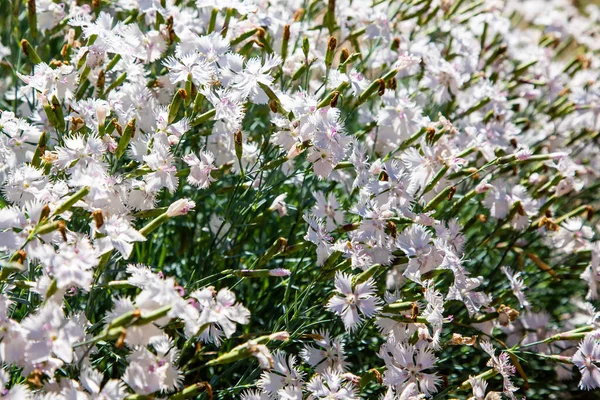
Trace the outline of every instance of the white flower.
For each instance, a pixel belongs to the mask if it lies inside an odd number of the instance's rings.
[[[595,389],[600,387],[600,343],[595,339],[593,335],[590,334],[585,336],[584,340],[580,344],[577,352],[573,357],[573,362],[580,371],[582,375],[579,387],[584,390],[588,390]]]
[[[211,80],[213,76],[213,72],[212,67],[209,63],[202,59],[202,56],[198,53],[194,52],[192,53],[184,54],[176,58],[172,56],[163,61],[163,63],[169,70],[169,76],[172,83],[177,83],[181,82],[185,83],[190,75],[193,83],[198,87],[202,87],[208,84]]]
[[[314,347],[307,344],[300,354],[304,361],[313,367],[318,374],[328,369],[343,371],[346,369],[347,363],[345,360],[344,347],[341,337],[331,339],[328,331],[321,331],[311,335],[313,336],[318,347]]]
[[[260,388],[274,398],[281,390],[290,389],[300,389],[303,383],[303,373],[295,366],[296,362],[296,358],[293,354],[286,358],[286,353],[278,350],[274,355],[274,367],[269,371],[264,371],[257,383]]]
[[[74,357],[72,345],[83,339],[85,335],[83,330],[79,325],[65,317],[62,307],[59,305],[49,300],[38,312],[27,317],[21,324],[26,333],[26,337],[28,341],[27,346],[21,350],[25,353],[25,357],[29,364],[26,369],[25,375],[32,371],[34,366],[44,371],[52,376],[56,368],[60,367],[64,362],[69,363],[73,362]]]
[[[487,366],[491,367],[499,373],[503,378],[504,394],[512,400],[516,400],[514,393],[518,388],[514,386],[510,378],[516,373],[516,368],[510,364],[508,353],[502,352],[499,357],[495,355],[495,350],[490,342],[485,342],[481,342],[481,348],[491,357],[487,364]]]
[[[187,179],[188,183],[202,189],[208,188],[210,184],[216,180],[216,179],[211,176],[211,172],[218,169],[214,165],[214,157],[212,153],[208,152],[200,152],[200,158],[194,154],[188,154],[183,158],[184,162],[190,166],[190,173]]]
[[[285,202],[285,199],[287,195],[287,192],[276,197],[271,205],[268,209],[270,211],[277,211],[280,217],[287,215],[287,206]]]
[[[333,193],[329,193],[326,198],[324,193],[320,191],[312,193],[316,200],[316,203],[313,207],[313,212],[316,217],[321,218],[325,218],[327,230],[331,232],[339,225],[344,224],[344,214],[336,197]]]
[[[380,300],[375,295],[375,289],[374,282],[370,279],[363,283],[358,284],[352,289],[352,276],[348,274],[337,272],[335,279],[335,287],[338,294],[333,296],[329,301],[327,305],[327,309],[341,316],[347,331],[351,332],[356,329],[362,324],[363,318],[370,318],[374,316],[379,309]],[[359,316],[359,311],[363,316]]]
[[[351,400],[356,400],[358,399],[355,388],[348,382],[343,382],[343,377],[339,370],[334,370],[328,369],[320,375],[315,375],[307,385],[307,388],[315,399],[328,399]]]
[[[513,293],[517,298],[521,307],[521,308],[528,307],[530,303],[528,301],[523,291],[527,288],[524,283],[521,277],[522,273],[521,272],[513,273],[512,269],[508,267],[504,266],[501,269],[508,279]]]
[[[106,218],[103,225],[98,230],[101,234],[106,235],[95,240],[95,243],[101,255],[111,250],[116,249],[121,254],[124,259],[128,259],[133,249],[133,242],[145,241],[146,238],[130,225],[129,221],[115,215],[111,215],[110,217]]]
[[[277,55],[273,53],[266,57],[264,63],[257,57],[252,58],[246,62],[246,67],[233,76],[231,87],[235,90],[239,92],[241,98],[245,98],[250,97],[252,101],[261,104],[267,103],[268,99],[262,88],[258,85],[261,84],[271,87],[273,82],[273,77],[269,74],[270,70],[281,64],[282,59]]]
[[[197,300],[197,307],[200,313],[197,320],[186,321],[186,332],[190,337],[199,333],[201,340],[205,342],[211,342],[219,345],[224,337],[229,338],[236,331],[236,324],[246,324],[249,322],[250,312],[241,304],[236,302],[235,294],[229,290],[224,288],[217,293],[212,286],[204,289],[194,291],[190,296]],[[202,328],[201,332],[198,331]]]
[[[428,396],[437,392],[437,386],[440,382],[440,378],[435,374],[430,372],[433,368],[437,360],[431,349],[424,346],[416,347],[410,344],[399,343],[392,338],[388,338],[388,341],[382,345],[379,355],[384,361],[386,365],[386,370],[383,379],[384,384],[395,387],[397,392],[402,390],[408,384],[413,383],[417,384],[421,392]]]

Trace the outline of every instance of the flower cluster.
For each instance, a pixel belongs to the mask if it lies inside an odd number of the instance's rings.
[[[600,268],[599,221],[594,211],[600,206],[600,83],[599,6],[559,0],[404,1],[196,0],[129,1],[30,0],[13,4],[0,18],[0,397],[19,399],[240,398],[246,400],[358,399],[411,400],[448,395],[476,399],[552,398],[561,393],[600,389]]]

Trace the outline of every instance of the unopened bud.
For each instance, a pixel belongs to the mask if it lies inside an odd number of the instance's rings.
[[[234,135],[235,150],[237,158],[241,160],[243,153],[243,138],[242,131],[238,130]]]
[[[337,39],[333,36],[331,36],[328,41],[326,53],[325,58],[325,64],[328,69],[331,66],[337,45]]]
[[[307,37],[305,37],[303,38],[302,47],[303,53],[306,59],[308,56],[310,48],[310,43]]]
[[[186,215],[190,210],[194,209],[196,204],[194,201],[187,199],[180,199],[171,204],[167,210],[166,213],[168,217],[173,217],[177,216]]]
[[[277,268],[269,271],[269,275],[271,276],[278,277],[286,277],[291,275],[291,271],[287,269],[281,268]]]
[[[21,43],[21,48],[26,57],[35,65],[40,64],[41,60],[34,48],[31,45],[26,39],[22,39],[20,45]]]

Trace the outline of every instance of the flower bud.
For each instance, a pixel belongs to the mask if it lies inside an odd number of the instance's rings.
[[[38,55],[34,48],[31,45],[26,39],[23,39],[20,44],[21,44],[21,48],[26,57],[35,65],[36,65],[42,62]]]
[[[191,210],[195,207],[196,203],[188,199],[180,199],[171,204],[167,210],[166,213],[168,217],[173,217],[178,216],[185,215]]]
[[[326,53],[325,58],[325,62],[326,68],[330,68],[333,61],[334,54],[337,46],[337,39],[333,36],[331,36],[328,41]]]

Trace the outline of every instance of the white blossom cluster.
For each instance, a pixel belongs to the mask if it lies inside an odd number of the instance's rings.
[[[135,399],[234,398],[246,400],[471,398],[475,399],[560,398],[561,392],[600,389],[600,262],[599,221],[594,212],[600,205],[600,7],[561,0],[401,1],[301,0],[147,0],[73,1],[29,0],[15,3],[0,23],[0,108],[0,399]],[[189,237],[181,244],[172,232]]]

